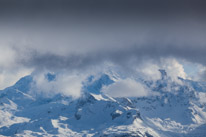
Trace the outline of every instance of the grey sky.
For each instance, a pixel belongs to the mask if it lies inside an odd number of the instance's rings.
[[[91,0],[87,1],[54,1],[44,0],[40,1],[26,0],[15,1],[9,0],[6,2],[1,0],[0,17],[0,42],[1,40],[0,50],[4,50],[6,46],[12,53],[14,61],[7,62],[11,64],[15,61],[19,65],[38,69],[45,68],[54,70],[63,68],[78,69],[100,64],[105,61],[110,61],[119,65],[125,66],[125,64],[129,65],[140,62],[147,59],[153,59],[157,61],[161,58],[168,57],[180,58],[205,65],[206,53],[206,26],[205,5],[204,1],[179,1],[167,2],[159,0],[157,1],[122,1],[124,0],[116,1],[95,1]]]

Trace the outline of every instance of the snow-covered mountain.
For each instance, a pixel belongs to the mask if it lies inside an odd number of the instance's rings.
[[[95,79],[94,76],[90,76],[82,85],[82,89],[83,93],[81,97],[77,99],[61,94],[57,94],[51,97],[37,96],[31,93],[32,88],[34,81],[32,76],[27,76],[20,79],[16,84],[1,91],[0,92],[0,135],[5,136],[72,136],[88,136],[107,137],[111,136],[120,137],[132,136],[137,137],[172,137],[176,136],[183,137],[206,137],[206,84],[202,82],[196,82],[189,80],[178,78],[178,82],[172,81],[164,70],[159,70],[163,77],[156,81],[138,80],[149,89],[156,94],[150,96],[134,97],[126,97],[116,98],[108,96],[101,92],[101,88],[114,84],[118,78],[110,74],[103,74],[98,78]],[[50,74],[46,75],[49,82],[55,80],[55,75]]]

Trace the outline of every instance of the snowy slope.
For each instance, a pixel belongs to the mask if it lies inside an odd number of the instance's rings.
[[[206,91],[206,85],[203,83],[186,80],[179,77],[180,83],[172,81],[166,74],[167,73],[161,70],[162,77],[160,80],[154,81],[142,81],[149,89],[160,94],[153,96],[125,98],[115,98],[105,95],[101,92],[101,88],[115,83],[114,76],[107,74],[103,74],[99,77],[95,79],[94,76],[89,77],[83,84],[83,89],[84,93],[81,98],[75,99],[59,94],[52,97],[35,96],[30,92],[32,89],[33,80],[32,76],[27,76],[21,79],[13,86],[0,91],[0,135],[5,136],[98,136],[96,137],[103,136],[126,136],[155,137],[169,137],[173,136],[188,137],[193,136],[202,137],[206,136]],[[48,80],[54,80],[56,76],[47,74]]]

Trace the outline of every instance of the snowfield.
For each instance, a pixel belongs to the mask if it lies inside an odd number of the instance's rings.
[[[149,81],[137,79],[137,81],[142,83],[146,87],[153,93],[147,96],[131,97],[112,97],[101,92],[102,88],[115,84],[118,77],[114,76],[111,74],[102,74],[99,78],[92,80],[94,76],[88,78],[89,82],[85,82],[82,87],[83,94],[80,98],[74,99],[71,97],[60,94],[51,97],[47,97],[32,94],[32,85],[34,81],[32,76],[27,76],[20,79],[16,84],[1,91],[0,92],[0,136],[14,136],[25,137],[39,136],[78,137],[92,137],[90,136],[99,137],[206,137],[206,83],[192,81],[179,78],[180,83],[173,81],[167,76],[165,72],[161,71],[162,78],[156,81]],[[50,81],[54,80],[54,76],[52,79],[47,79]]]

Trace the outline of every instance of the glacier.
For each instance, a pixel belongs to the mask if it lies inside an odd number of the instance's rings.
[[[111,73],[103,73],[100,77],[90,76],[82,84],[82,96],[76,99],[59,93],[51,97],[47,97],[40,95],[35,95],[31,93],[32,87],[35,82],[32,75],[26,76],[22,78],[12,86],[0,91],[0,136],[38,136],[81,137],[83,136],[88,137],[92,136],[97,137],[176,137],[206,137],[206,83],[189,80],[178,77],[179,82],[173,81],[171,79],[164,70],[160,70],[162,77],[158,80],[146,80],[137,78],[137,80],[143,84],[153,92],[158,93],[150,96],[134,97],[112,97],[100,91],[102,88],[115,83],[118,78]],[[50,81],[54,81],[56,77],[55,74],[48,73],[44,76]]]

